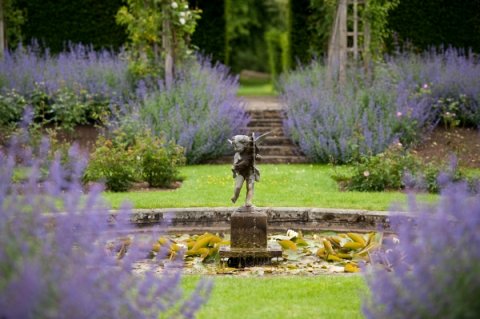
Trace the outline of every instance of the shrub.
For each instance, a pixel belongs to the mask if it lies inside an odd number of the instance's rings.
[[[20,121],[26,107],[27,103],[24,97],[18,94],[15,90],[5,92],[5,94],[0,94],[0,126],[5,126],[11,124],[15,124]]]
[[[191,297],[185,296],[180,287],[181,276],[179,267],[167,267],[161,275],[149,269],[142,276],[132,272],[135,262],[147,256],[148,252],[137,237],[130,245],[123,258],[112,247],[123,243],[111,237],[111,230],[125,231],[131,212],[126,206],[122,212],[109,222],[109,213],[100,196],[101,188],[95,187],[87,193],[83,193],[80,181],[84,165],[75,149],[70,150],[71,161],[68,167],[63,166],[57,158],[51,163],[45,180],[40,180],[40,169],[46,161],[43,155],[48,153],[48,143],[42,143],[43,147],[38,152],[19,146],[29,144],[20,138],[11,142],[8,151],[0,151],[0,251],[0,318],[57,318],[61,317],[78,318],[155,318],[161,316],[170,317],[191,318],[208,296],[210,284],[203,280]],[[23,158],[22,166],[28,165],[28,179],[21,185],[12,180],[17,163],[14,158]]]
[[[97,181],[103,181],[108,189],[115,192],[127,191],[131,187],[133,182],[139,179],[138,169],[140,162],[137,158],[137,154],[134,148],[123,143],[100,136],[97,140],[95,149],[90,158],[88,167],[85,172],[84,182]]]
[[[441,189],[441,185],[439,180],[443,174],[447,174],[448,178],[456,182],[468,180],[464,172],[458,167],[455,159],[453,158],[449,166],[442,164],[425,164],[413,155],[407,150],[402,147],[401,142],[390,146],[386,151],[370,157],[362,157],[358,162],[354,164],[350,173],[338,174],[331,176],[345,189],[351,191],[377,191],[411,189],[433,193],[439,193]],[[472,177],[471,181],[472,185],[471,189],[474,189],[474,180]]]
[[[435,205],[418,203],[412,198],[408,208],[410,213],[402,215],[392,213],[389,218],[393,232],[397,234],[398,240],[389,239],[384,241],[384,250],[372,256],[372,267],[366,269],[366,280],[371,292],[363,308],[365,316],[370,318],[477,318],[480,314],[480,304],[477,299],[480,292],[480,235],[480,196],[469,193],[465,183],[446,185],[439,200]]]
[[[422,55],[406,54],[387,58],[386,62],[376,64],[374,80],[367,80],[360,70],[351,69],[350,80],[341,87],[328,81],[326,69],[316,61],[309,66],[286,75],[281,83],[282,97],[288,107],[287,112],[288,118],[284,125],[285,129],[306,155],[316,162],[325,162],[332,161],[340,163],[356,160],[362,155],[373,155],[382,151],[397,138],[407,147],[421,142],[422,137],[441,123],[448,129],[459,125],[476,127],[480,125],[480,66],[472,54],[466,55],[459,51],[451,49],[439,53],[433,52]]]
[[[113,132],[111,138],[100,136],[97,141],[95,150],[92,154],[84,178],[84,182],[103,180],[109,190],[117,192],[122,191],[127,191],[135,181],[146,181],[152,187],[170,187],[172,182],[178,180],[178,166],[185,164],[184,149],[176,144],[172,141],[168,143],[162,135],[159,137],[153,136],[150,130],[146,129],[135,131],[136,135],[132,136],[127,125]]]
[[[104,123],[111,110],[114,106],[123,105],[125,101],[131,97],[132,86],[128,77],[127,64],[111,52],[107,51],[94,52],[92,48],[80,45],[71,45],[67,51],[51,57],[48,52],[40,53],[37,46],[24,48],[20,47],[13,52],[6,52],[4,59],[0,60],[0,114],[5,115],[2,119],[0,124],[16,122],[27,104],[33,105],[36,121],[42,123],[54,123],[68,129],[78,124],[85,124]]]
[[[477,127],[480,123],[480,65],[475,57],[471,52],[467,54],[460,50],[450,48],[445,50],[441,49],[433,49],[420,55],[405,53],[388,58],[384,66],[388,69],[398,88],[405,88],[413,95],[423,94],[428,100],[428,106],[435,116],[432,120],[436,123],[449,117],[447,113],[454,114],[460,125]]]
[[[404,175],[408,172],[415,174],[420,170],[421,163],[410,154],[401,148],[401,146],[393,145],[384,152],[370,157],[362,157],[359,162],[354,165],[352,174],[348,179],[344,180],[346,189],[352,191],[373,191],[396,190],[404,188]]]
[[[139,111],[140,117],[157,135],[164,133],[167,140],[174,140],[176,144],[184,146],[187,163],[192,164],[197,163],[220,156],[229,151],[229,145],[225,142],[230,137],[244,132],[248,118],[240,100],[236,98],[238,83],[237,78],[228,75],[226,68],[219,64],[213,65],[204,59],[181,71],[179,77],[169,90],[160,85],[157,89],[146,94]]]
[[[142,179],[149,183],[149,187],[171,187],[172,182],[177,181],[179,178],[178,166],[185,164],[184,149],[173,142],[166,143],[164,136],[158,137],[153,137],[150,131],[146,131],[145,134],[137,139],[137,147],[140,158],[141,164]]]
[[[287,106],[287,119],[284,123],[284,128],[290,136],[300,147],[305,154],[314,162],[329,162],[344,163],[356,160],[362,155],[376,154],[384,150],[394,140],[396,135],[393,129],[395,114],[391,108],[394,97],[388,90],[383,90],[379,83],[371,88],[358,88],[354,82],[343,88],[333,87],[328,79],[325,68],[317,62],[313,62],[310,66],[289,74],[282,80],[282,98]]]

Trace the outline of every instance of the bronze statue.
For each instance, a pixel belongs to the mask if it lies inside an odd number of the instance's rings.
[[[256,160],[261,159],[261,157],[258,153],[258,148],[257,144],[261,138],[270,133],[270,131],[257,138],[253,132],[251,136],[243,135],[237,135],[232,138],[232,140],[228,140],[232,145],[235,151],[233,165],[232,167],[233,177],[235,181],[234,195],[231,199],[234,204],[237,200],[244,182],[246,181],[246,190],[247,190],[245,207],[249,207],[253,206],[252,202],[254,193],[254,183],[260,181],[260,173],[256,166]]]

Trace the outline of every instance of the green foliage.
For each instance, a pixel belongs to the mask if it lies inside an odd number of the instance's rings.
[[[148,130],[143,135],[137,138],[137,146],[139,155],[141,159],[141,165],[142,179],[148,183],[150,187],[170,187],[173,182],[179,179],[178,165],[185,165],[184,149],[171,141],[167,143],[164,137],[157,137],[152,135]]]
[[[289,55],[288,36],[286,32],[282,32],[277,29],[271,29],[265,33],[265,38],[267,45],[269,61],[270,73],[272,79],[276,80],[281,73],[288,70],[289,66]]]
[[[76,125],[83,124],[101,124],[105,122],[110,112],[109,100],[99,95],[91,94],[83,90],[77,93],[67,88],[61,88],[49,96],[43,87],[37,85],[31,94],[27,96],[20,95],[14,90],[7,91],[0,95],[0,126],[3,126],[20,122],[27,105],[31,105],[34,111],[33,115],[35,123],[42,125],[53,124],[60,128],[71,131]]]
[[[91,155],[89,163],[84,176],[84,182],[101,181],[105,183],[107,189],[115,192],[126,191],[130,188],[133,182],[137,180],[138,176],[137,168],[139,164],[134,149],[122,143],[100,136],[97,140],[95,150]]]
[[[211,56],[212,60],[225,63],[226,33],[225,4],[227,0],[189,0],[190,6],[201,11],[202,13],[194,32],[191,37],[191,42],[202,54]]]
[[[319,57],[327,55],[332,26],[335,18],[337,7],[337,1],[333,0],[298,0],[290,2],[291,10],[291,14],[289,30],[291,40],[292,56],[293,60],[305,64],[309,63],[313,57]],[[369,0],[365,10],[361,11],[363,18],[369,23],[371,38],[369,52],[366,54],[371,54],[375,57],[381,57],[380,55],[384,50],[384,40],[390,33],[387,25],[389,12],[398,5],[399,0]]]
[[[308,30],[308,18],[311,12],[310,5],[310,0],[296,0],[294,1],[289,1],[290,9],[289,33],[292,58],[294,64],[298,63],[305,64],[310,62],[312,57],[309,48],[311,39]]]
[[[400,2],[400,0],[368,0],[363,14],[363,18],[368,22],[370,31],[370,44],[369,51],[365,54],[370,54],[375,59],[380,59],[384,57],[382,55],[385,50],[384,42],[390,33],[388,26],[388,20],[389,14]]]
[[[340,176],[333,176],[334,179],[345,182],[345,189],[352,191],[373,191],[396,190],[403,189],[404,185],[403,178],[405,173],[409,172],[413,173],[418,171],[420,167],[420,162],[409,153],[404,150],[399,144],[391,147],[384,152],[373,156],[365,156],[360,159],[359,163],[354,165],[353,172],[350,177]]]
[[[144,130],[136,134],[133,138],[129,127],[122,127],[114,131],[111,139],[100,136],[96,143],[96,149],[91,155],[90,161],[85,173],[84,182],[97,181],[104,181],[108,190],[116,192],[127,191],[135,181],[145,181],[152,187],[169,187],[173,181],[178,180],[178,166],[185,164],[185,158],[183,154],[183,148],[172,142],[167,143],[163,136],[158,137],[153,135],[150,130]]]
[[[4,93],[5,94],[0,94],[0,126],[4,126],[15,123],[19,122],[24,112],[27,102],[25,98],[14,90],[12,90]]]
[[[226,55],[226,64],[229,65],[234,72],[238,73],[243,69],[254,70],[264,72],[268,72],[268,65],[267,44],[265,41],[265,33],[271,29],[277,29],[283,32],[287,30],[286,19],[287,21],[287,6],[286,1],[267,0],[263,1],[247,0],[226,0],[225,14],[226,16],[226,36],[227,40]]]
[[[176,65],[180,64],[190,55],[189,44],[189,40],[195,29],[197,21],[200,17],[200,11],[189,9],[188,0],[182,0],[171,1],[163,0],[127,0],[127,6],[122,6],[119,10],[116,16],[117,23],[125,26],[130,40],[129,47],[131,70],[134,75],[141,77],[162,75],[164,71],[163,66],[166,58],[166,51],[165,44],[170,42],[173,64]]]
[[[466,180],[466,175],[455,163],[449,166],[436,164],[425,164],[402,147],[400,143],[392,146],[383,153],[368,157],[362,157],[360,161],[354,165],[352,171],[348,173],[344,172],[336,173],[332,176],[344,189],[351,191],[373,191],[400,190],[407,187],[412,187],[432,193],[439,193],[441,186],[438,178],[443,174],[453,181],[457,181]]]
[[[54,53],[61,52],[65,47],[66,43],[70,42],[91,45],[96,49],[105,48],[111,48],[118,50],[124,43],[126,39],[125,29],[115,23],[115,15],[124,0],[78,0],[74,1],[66,0],[16,0],[19,10],[25,13],[26,18],[22,28],[23,40],[30,42],[35,39],[39,40],[40,44]]]
[[[310,55],[321,57],[327,55],[331,31],[336,12],[337,4],[337,0],[310,0],[310,13],[308,17],[308,24],[307,28],[310,39],[309,48]]]
[[[43,116],[44,122],[42,123],[54,123],[60,126],[64,129],[71,130],[77,125],[82,124],[98,124],[106,122],[106,120],[110,112],[109,105],[109,101],[103,98],[90,94],[86,91],[82,91],[78,94],[68,89],[60,89],[56,94],[54,102],[49,105],[43,104],[43,100],[41,100],[41,106],[45,106],[45,110],[42,107],[34,109],[46,112],[43,114],[38,114]]]
[[[20,43],[22,39],[22,35],[21,28],[25,21],[25,12],[18,7],[18,0],[2,0],[4,6],[0,9],[3,9],[5,35],[7,47],[14,48]],[[0,52],[0,56],[4,53]]]
[[[401,0],[398,6],[392,10],[389,16],[388,21],[389,28],[394,31],[395,37],[392,37],[389,42],[392,49],[397,49],[393,46],[401,45],[399,46],[412,45],[418,50],[423,51],[433,47],[445,46],[450,45],[458,48],[471,49],[475,52],[480,52],[480,38],[478,35],[480,31],[480,2],[475,0],[463,1],[435,0],[424,0],[420,3],[416,0]]]

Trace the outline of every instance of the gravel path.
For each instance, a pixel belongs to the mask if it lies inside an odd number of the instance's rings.
[[[241,99],[245,101],[246,105],[247,111],[254,111],[275,110],[283,110],[284,108],[281,102],[278,97],[269,97],[271,96],[264,97],[260,97],[254,96],[256,97],[241,97]]]

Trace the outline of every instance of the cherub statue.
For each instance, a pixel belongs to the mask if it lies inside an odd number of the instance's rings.
[[[268,133],[256,138],[253,132],[251,136],[243,135],[237,135],[231,139],[227,140],[232,144],[235,151],[233,165],[232,167],[233,177],[235,181],[234,195],[231,199],[234,204],[237,200],[244,182],[246,181],[246,190],[247,190],[245,207],[251,207],[254,193],[254,183],[260,181],[260,173],[255,164],[256,160],[261,159],[261,157],[258,153],[257,141]]]

